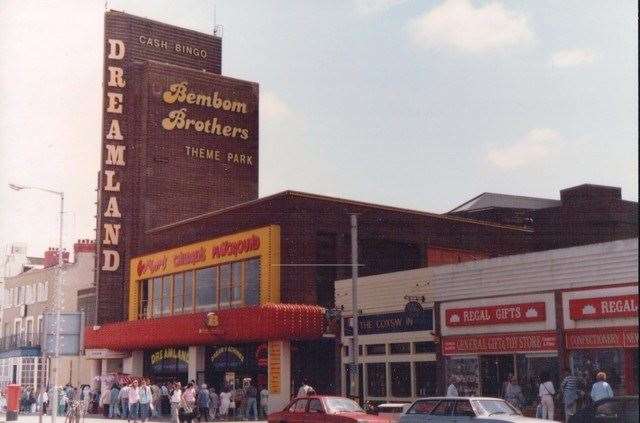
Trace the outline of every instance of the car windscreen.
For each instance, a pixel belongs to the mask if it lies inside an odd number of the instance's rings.
[[[496,399],[484,399],[482,400],[475,400],[474,402],[477,407],[478,404],[483,411],[488,415],[520,415],[520,412],[505,401]]]
[[[429,399],[425,399],[423,400],[418,400],[407,410],[407,414],[429,414],[436,406],[441,400]]]
[[[347,412],[360,412],[365,413],[362,409],[358,404],[351,400],[346,398],[326,398],[326,403],[328,408],[332,413]]]

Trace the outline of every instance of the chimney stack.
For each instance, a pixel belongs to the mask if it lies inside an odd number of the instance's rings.
[[[59,249],[50,247],[44,254],[44,258],[43,263],[45,268],[53,267],[58,265]],[[63,263],[69,263],[70,253],[64,249],[62,251],[62,257]]]
[[[74,262],[78,253],[95,253],[96,249],[95,241],[88,239],[79,239],[74,245]]]

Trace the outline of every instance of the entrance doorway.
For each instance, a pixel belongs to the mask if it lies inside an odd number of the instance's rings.
[[[503,384],[507,379],[509,375],[514,375],[514,355],[483,355],[480,358],[482,385],[481,383],[483,396],[499,397],[503,396],[502,388]]]

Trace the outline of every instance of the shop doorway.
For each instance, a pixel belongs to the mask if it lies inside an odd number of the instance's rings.
[[[482,383],[482,394],[485,396],[498,397],[502,397],[502,388],[503,384],[507,379],[509,375],[514,375],[514,355],[482,355],[480,360]]]

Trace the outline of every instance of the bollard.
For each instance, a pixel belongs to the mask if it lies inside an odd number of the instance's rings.
[[[9,384],[6,388],[7,406],[6,421],[16,421],[18,417],[20,399],[21,391],[21,386],[16,384]]]

